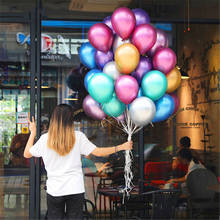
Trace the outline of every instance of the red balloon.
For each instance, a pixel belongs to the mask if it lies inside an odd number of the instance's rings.
[[[148,24],[143,24],[136,27],[133,33],[132,39],[132,43],[137,47],[140,53],[141,54],[143,55],[144,54],[149,50],[152,48],[156,41],[157,37],[156,31],[154,27],[152,25]]]
[[[158,70],[164,73],[165,74],[169,73],[175,66],[177,61],[176,55],[174,51],[172,49],[168,48],[162,48],[157,50],[153,58],[153,65],[154,69]]]
[[[109,51],[112,45],[113,41],[113,34],[112,30],[105,24],[103,23],[96,23],[98,24],[94,24],[89,30],[88,34],[88,38],[93,47],[94,47],[98,50],[105,52]]]
[[[173,113],[174,115],[177,111],[179,107],[180,103],[178,96],[174,93],[170,94],[169,94],[173,99],[175,104],[175,108]]]
[[[125,7],[121,7],[121,8],[116,9],[112,15],[111,20],[112,25],[115,32],[124,40],[129,38],[135,27],[136,23],[135,15],[134,15],[133,11]]]

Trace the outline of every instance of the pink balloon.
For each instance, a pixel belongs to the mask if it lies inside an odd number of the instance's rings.
[[[144,54],[149,50],[152,48],[156,41],[157,37],[156,31],[154,27],[152,25],[148,24],[143,24],[136,27],[133,33],[132,39],[132,43],[137,47],[140,53],[141,54],[143,55]]]
[[[103,23],[96,23],[98,24],[94,24],[89,30],[88,34],[88,38],[93,47],[94,47],[98,50],[105,52],[109,51],[112,45],[113,41],[113,34],[112,30],[105,24]]]
[[[179,107],[180,103],[178,96],[174,93],[170,93],[172,94],[168,94],[173,98],[175,104],[175,108],[173,113],[174,115],[177,111]]]
[[[161,48],[168,47],[168,40],[167,36],[165,32],[159,29],[156,29],[157,37],[156,42],[152,48],[148,51],[148,55],[151,56],[153,56],[158,49]]]
[[[153,65],[154,69],[158,70],[164,73],[165,74],[169,73],[175,66],[177,60],[175,52],[172,49],[168,48],[162,48],[157,50],[153,58]]]
[[[102,109],[101,108],[98,102],[97,102],[89,95],[88,95],[84,98],[83,103],[83,108],[85,113],[90,117],[96,120],[102,120],[104,119],[106,115]]]
[[[123,103],[128,104],[132,102],[137,96],[139,90],[139,86],[137,81],[134,77],[127,75],[123,75],[118,78],[115,84],[115,91],[117,96]]]
[[[116,9],[113,13],[111,18],[111,22],[114,30],[123,40],[128,39],[135,27],[136,23],[136,21],[134,13],[129,9],[125,7],[123,7]]]
[[[124,113],[120,115],[121,116],[116,117],[116,119],[118,122],[123,121],[125,120],[125,116]]]

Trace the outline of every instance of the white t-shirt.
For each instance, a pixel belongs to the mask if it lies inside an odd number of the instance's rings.
[[[193,171],[197,169],[202,169],[200,168],[205,169],[206,169],[199,161],[198,165],[197,163],[195,163],[192,159],[189,165],[188,170],[188,171],[186,175],[187,176]]]
[[[41,136],[39,140],[35,144],[35,145],[30,148],[30,152],[33,156],[38,157],[42,157],[44,162],[47,173],[47,177],[48,177],[46,185],[47,185],[47,193],[53,196],[61,196],[81,193],[85,192],[83,176],[81,159],[81,155],[87,156],[97,147],[92,143],[91,143],[83,133],[79,131],[75,131],[75,144],[73,148],[67,156],[61,156],[51,149],[47,147],[47,143],[48,135],[47,133]]]

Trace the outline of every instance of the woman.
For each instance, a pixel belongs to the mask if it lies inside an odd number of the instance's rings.
[[[81,159],[81,155],[88,156],[90,153],[96,156],[107,156],[113,153],[123,150],[132,150],[132,142],[127,142],[121,145],[113,147],[100,148],[91,143],[81,131],[74,131],[74,114],[72,107],[62,103],[55,108],[51,118],[48,133],[42,135],[38,141],[33,145],[36,134],[36,126],[33,116],[31,121],[29,121],[29,125],[31,133],[24,152],[24,158],[38,157],[42,157],[47,171],[47,195],[48,215],[48,219],[61,219],[65,216],[69,219],[82,219],[82,215],[84,196],[85,191],[83,177]]]
[[[188,170],[185,176],[178,178],[171,179],[167,182],[170,183],[181,182],[185,182],[187,177],[189,174],[191,172],[196,169],[202,168],[206,169],[205,168],[199,161],[199,160],[194,157],[193,156],[189,148],[183,148],[179,150],[177,154],[177,157],[180,162],[181,163],[188,166]]]

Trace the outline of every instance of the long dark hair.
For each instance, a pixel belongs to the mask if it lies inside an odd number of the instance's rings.
[[[198,159],[193,156],[191,150],[187,148],[183,148],[181,149],[177,152],[177,156],[183,159],[186,159],[189,163],[192,159],[193,161],[193,162],[197,164],[199,163]]]

